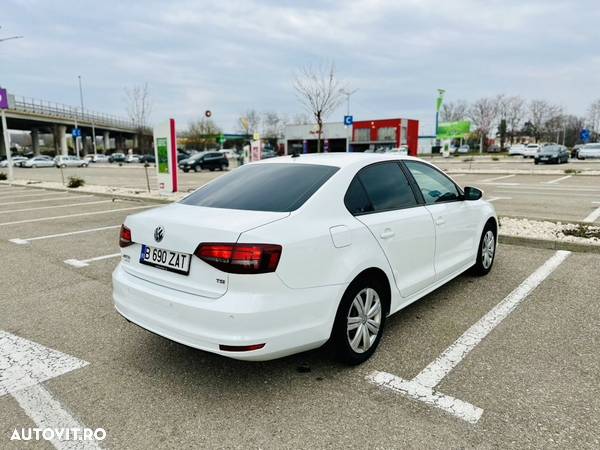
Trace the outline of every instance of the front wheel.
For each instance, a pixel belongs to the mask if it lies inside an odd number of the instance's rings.
[[[376,349],[382,336],[385,320],[384,296],[386,292],[378,281],[367,279],[354,281],[346,291],[340,303],[335,320],[331,338],[336,357],[349,365],[358,365],[369,359]]]
[[[481,236],[477,253],[476,264],[471,268],[474,275],[481,276],[487,275],[491,270],[494,261],[496,246],[496,233],[494,227],[491,223],[488,223],[484,229]]]

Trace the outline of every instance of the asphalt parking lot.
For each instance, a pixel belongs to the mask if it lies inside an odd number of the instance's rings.
[[[389,448],[598,448],[600,444],[600,334],[600,278],[593,273],[600,264],[599,254],[557,253],[550,250],[501,245],[493,271],[484,279],[463,275],[389,319],[383,341],[373,359],[358,367],[349,368],[333,362],[325,349],[264,363],[245,363],[194,350],[146,332],[126,322],[112,309],[111,273],[118,262],[117,230],[126,215],[157,206],[151,203],[112,200],[105,197],[4,186],[0,186],[0,252],[4,260],[0,277],[0,342],[15,336],[63,353],[89,364],[46,378],[41,385],[52,401],[50,405],[1,389],[12,380],[0,375],[0,448],[51,448],[50,443],[10,441],[14,429],[71,418],[77,423],[106,429],[107,439],[97,444],[103,448],[255,447],[264,448],[384,447]],[[574,177],[554,182],[546,176],[518,177],[489,181],[494,176],[464,175],[456,180],[484,188],[488,197],[512,197],[513,203],[495,200],[498,210],[520,201],[529,215],[558,213],[582,219],[591,209],[595,177]],[[417,398],[373,382],[373,373],[386,373],[404,380],[416,380],[432,363],[446,368],[434,387],[437,404]],[[485,322],[487,333],[467,333],[468,349],[448,364],[448,350],[464,343],[466,331],[491,313],[497,322]],[[471,421],[447,411],[455,405],[470,405],[480,416]],[[0,367],[8,371],[22,359],[22,354],[0,354]],[[512,301],[514,309],[499,315],[494,308]],[[539,206],[519,190],[526,187],[541,202]],[[555,262],[554,270],[543,270],[549,260]],[[558,203],[553,193],[559,192],[565,203]]]

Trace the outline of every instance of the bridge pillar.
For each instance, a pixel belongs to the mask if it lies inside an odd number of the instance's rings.
[[[139,140],[138,135],[139,134],[134,134],[133,137],[133,149],[139,152],[140,148]]]
[[[109,150],[110,146],[110,135],[109,131],[104,131],[103,136],[103,137],[104,152],[107,152]]]
[[[67,127],[64,125],[58,125],[55,129],[55,142],[58,142],[59,144],[61,154],[65,156],[68,155],[67,137],[66,133]]]
[[[40,136],[39,133],[39,129],[35,128],[32,128],[31,131],[30,136],[32,144],[32,149],[34,153],[34,155],[38,155],[40,154],[39,141]]]

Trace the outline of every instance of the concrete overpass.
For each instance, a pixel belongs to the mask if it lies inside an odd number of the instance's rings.
[[[9,108],[5,111],[8,131],[13,130],[30,131],[34,154],[39,154],[39,139],[41,134],[53,134],[55,151],[64,155],[68,154],[68,142],[67,138],[75,127],[81,128],[83,148],[83,153],[88,153],[99,136],[105,150],[112,149],[123,150],[127,149],[127,140],[132,140],[131,147],[136,148],[138,144],[139,127],[129,120],[112,115],[104,114],[86,110],[82,113],[81,108],[43,100],[17,96],[8,94]],[[3,142],[0,138],[0,155],[6,155]],[[151,135],[151,130],[144,130],[143,135]],[[111,139],[114,139],[114,146],[111,146]],[[2,131],[0,126],[0,137]]]

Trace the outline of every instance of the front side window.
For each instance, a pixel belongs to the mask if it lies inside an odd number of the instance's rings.
[[[405,165],[409,170],[414,178],[427,204],[433,204],[448,201],[460,200],[460,192],[454,183],[446,176],[431,166],[415,161],[405,161]]]
[[[331,166],[296,163],[274,163],[272,164],[257,164],[245,165],[226,175],[218,178],[193,193],[181,201],[182,204],[208,207],[245,210],[279,212],[288,212],[296,210],[310,198],[339,168]]]
[[[394,162],[374,164],[363,169],[358,173],[357,177],[363,187],[370,202],[371,211],[376,212],[411,207],[417,205],[417,201],[407,179],[398,163]]]

